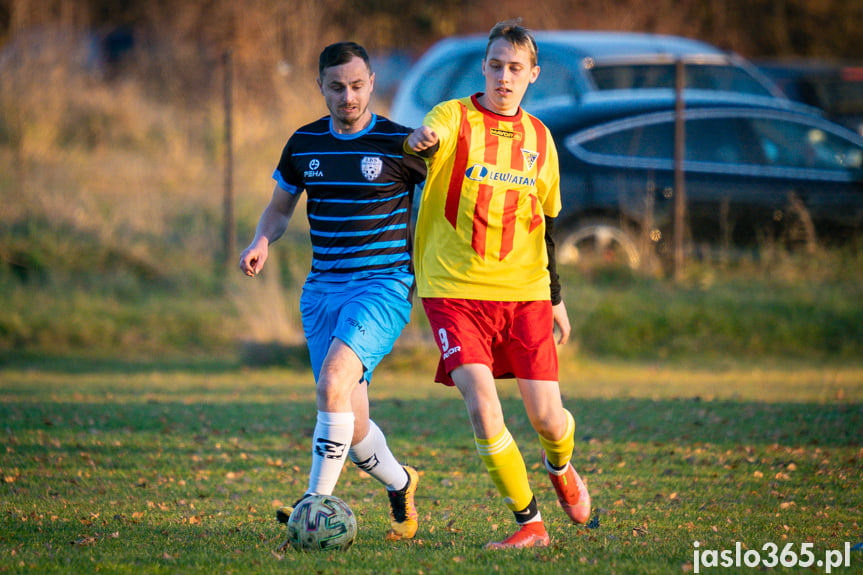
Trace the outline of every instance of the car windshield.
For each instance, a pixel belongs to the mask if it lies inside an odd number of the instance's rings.
[[[588,72],[599,90],[643,89],[654,88],[673,88],[675,84],[675,63],[658,63],[608,64],[596,63]],[[686,87],[694,89],[730,91],[746,93],[762,96],[773,96],[768,89],[744,69],[736,66],[712,64],[686,64]]]

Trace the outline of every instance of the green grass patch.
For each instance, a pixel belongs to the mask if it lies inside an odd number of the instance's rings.
[[[569,270],[563,270],[564,296],[580,350],[590,356],[638,359],[673,358],[719,359],[725,357],[748,358],[804,358],[817,361],[853,360],[863,355],[863,308],[859,304],[863,295],[859,273],[863,266],[851,251],[821,252],[813,261],[803,256],[774,262],[760,262],[756,265],[716,266],[690,266],[690,275],[680,282],[643,276],[626,270],[603,270],[588,276]]]
[[[851,365],[715,361],[695,367],[676,364],[563,361],[561,392],[578,425],[574,462],[591,488],[596,519],[590,527],[568,525],[537,458],[539,447],[512,382],[499,383],[508,425],[525,455],[531,482],[554,543],[549,549],[494,553],[481,549],[487,541],[508,535],[514,523],[476,455],[464,406],[456,391],[431,383],[434,355],[401,348],[381,366],[371,389],[372,414],[386,432],[394,452],[422,473],[417,499],[421,523],[417,540],[386,543],[387,504],[382,486],[347,464],[336,492],[358,513],[359,537],[351,551],[335,555],[276,553],[285,531],[274,520],[274,508],[293,501],[305,488],[315,415],[312,379],[307,369],[249,369],[227,359],[160,363],[20,358],[0,370],[0,420],[4,421],[0,526],[0,572],[57,573],[489,573],[683,573],[692,571],[695,540],[705,549],[761,549],[764,544],[812,544],[817,557],[861,540],[863,453],[863,368]],[[855,550],[851,567],[833,570],[838,573],[863,573],[863,556]]]

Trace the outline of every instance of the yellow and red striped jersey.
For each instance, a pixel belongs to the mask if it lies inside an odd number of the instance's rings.
[[[426,116],[424,123],[439,137],[439,149],[427,161],[428,173],[422,196],[416,229],[415,266],[419,296],[502,301],[536,301],[550,299],[544,214],[555,217],[561,208],[557,151],[549,131],[541,121],[520,109],[515,116],[501,116],[483,108],[475,96],[440,103]]]

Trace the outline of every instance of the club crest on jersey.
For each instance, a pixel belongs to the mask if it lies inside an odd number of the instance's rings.
[[[366,180],[371,182],[378,178],[382,172],[383,162],[380,157],[371,157],[367,156],[362,158],[361,163],[361,170]]]
[[[539,156],[539,152],[535,152],[522,148],[521,151],[523,155],[526,165],[526,170],[531,170]]]

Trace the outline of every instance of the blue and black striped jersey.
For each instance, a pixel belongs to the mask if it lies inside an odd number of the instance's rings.
[[[332,131],[329,115],[297,130],[287,143],[273,177],[282,189],[293,194],[307,191],[307,212],[313,249],[311,276],[319,276],[328,281],[348,281],[372,272],[403,268],[411,270],[411,251],[410,224],[413,189],[425,179],[426,167],[423,159],[403,153],[403,143],[410,130],[381,116],[373,115],[370,125],[360,133],[345,135]]]

